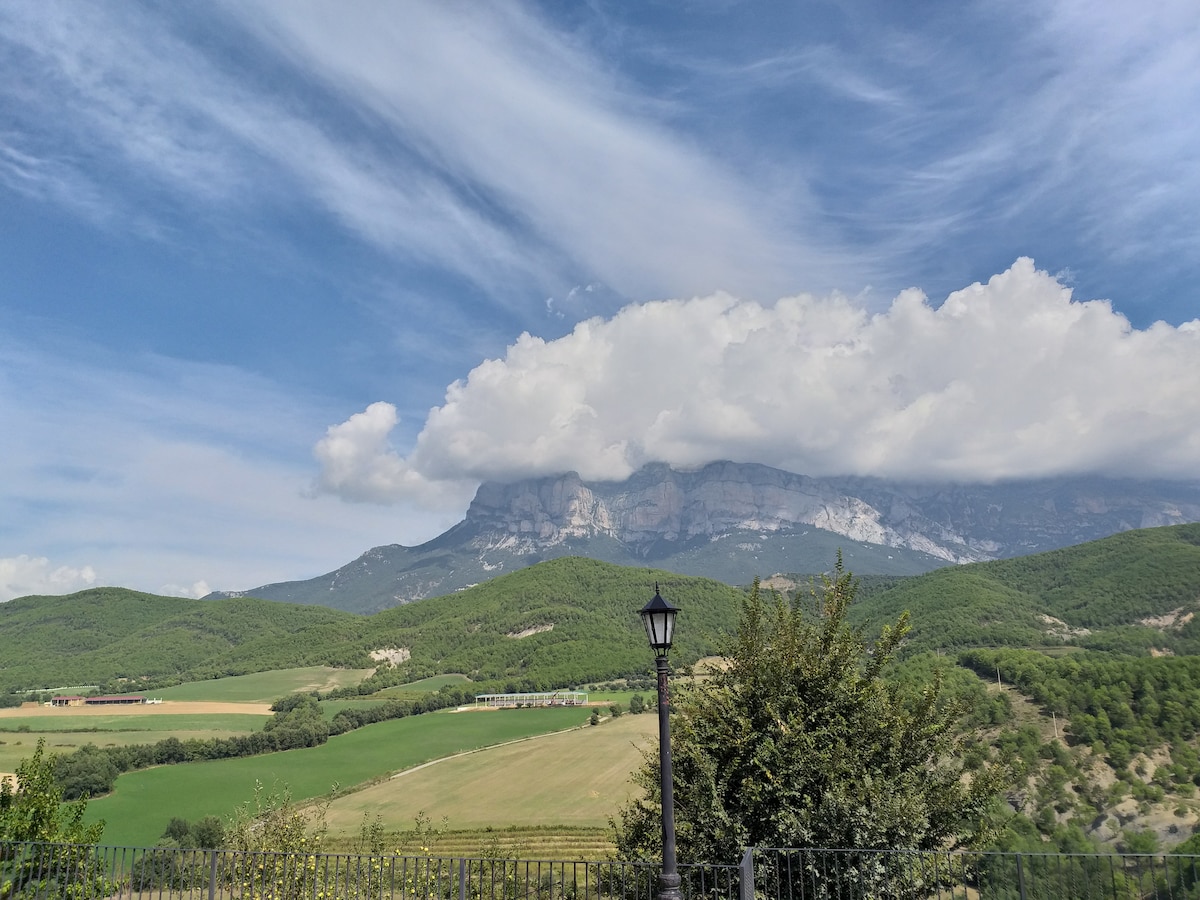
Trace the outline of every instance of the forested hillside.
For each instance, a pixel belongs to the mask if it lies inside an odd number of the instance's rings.
[[[329,609],[259,601],[234,600],[210,602],[145,594],[119,588],[98,588],[66,596],[24,597],[0,605],[0,692],[93,684],[115,689],[125,681],[135,690],[139,684],[164,684],[182,678],[197,679],[301,665],[362,663],[360,655],[347,646],[344,635],[356,633],[358,616]]]
[[[736,616],[738,590],[713,581],[651,570],[620,567],[585,559],[568,558],[550,561],[455,594],[367,616],[329,609],[244,598],[204,601],[154,596],[116,588],[102,588],[62,597],[27,597],[0,605],[0,690],[16,703],[23,697],[10,692],[93,684],[108,692],[142,690],[187,681],[307,665],[372,667],[371,650],[401,648],[411,656],[400,668],[380,673],[370,686],[414,680],[430,674],[462,672],[477,680],[502,680],[529,690],[645,673],[651,665],[637,612],[660,582],[663,593],[684,609],[676,658],[687,663],[713,650]]]
[[[943,569],[897,582],[893,587],[869,592],[855,613],[861,621],[888,621],[906,609],[912,613],[914,626],[910,641],[910,650],[979,647],[1052,648],[1068,646],[1141,655],[1157,652],[1200,653],[1200,623],[1192,614],[1200,608],[1200,524],[1189,524],[1127,532],[1097,541],[1031,556]]]

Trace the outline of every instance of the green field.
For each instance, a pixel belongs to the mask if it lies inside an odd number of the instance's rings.
[[[464,674],[445,674],[422,679],[380,691],[374,696],[385,697],[391,697],[397,694],[428,693],[435,692],[446,686],[459,686],[467,683],[471,680]]]
[[[252,726],[236,730],[203,729],[197,730],[157,730],[151,733],[131,731],[89,732],[61,731],[21,733],[17,735],[0,733],[0,772],[13,772],[22,760],[32,756],[39,738],[45,738],[47,752],[62,755],[67,755],[87,744],[103,747],[153,743],[173,737],[181,741],[226,738],[258,729],[261,721]],[[265,717],[244,717],[261,720]]]
[[[120,776],[113,794],[90,801],[88,820],[105,819],[104,844],[153,846],[173,816],[194,820],[210,814],[227,819],[237,807],[251,799],[256,781],[270,789],[288,787],[296,801],[327,795],[335,783],[344,788],[368,782],[443,756],[584,724],[591,714],[586,708],[561,708],[430,714],[380,723],[334,737],[321,747],[243,758],[158,767]]]
[[[642,759],[642,748],[656,748],[657,717],[652,715],[624,716],[599,725],[492,748],[444,760],[339,798],[330,805],[327,818],[331,836],[355,834],[365,814],[372,818],[379,815],[387,833],[411,830],[418,813],[425,813],[436,824],[443,822],[450,831],[565,826],[564,832],[574,829],[603,829],[635,789],[630,776]],[[481,714],[488,717],[508,715],[502,712]]]
[[[88,743],[101,747],[116,745],[150,744],[173,737],[183,741],[194,739],[224,738],[260,730],[269,717],[262,714],[198,713],[139,715],[72,715],[65,709],[59,716],[0,717],[0,772],[13,772],[22,759],[31,756],[39,738],[45,738],[47,751],[53,753],[68,754]]]
[[[653,707],[656,702],[656,695],[654,690],[607,690],[603,691],[588,691],[588,703],[618,704],[624,711],[628,709],[630,701],[635,694],[641,694],[645,703],[649,707]]]
[[[324,666],[284,669],[183,684],[151,692],[153,696],[176,701],[251,702],[270,702],[293,693],[318,690],[326,691],[359,683],[371,673],[370,669],[340,669]]]
[[[144,741],[152,743],[162,739],[162,732],[192,731],[197,732],[223,731],[235,733],[244,733],[260,729],[270,715],[254,713],[169,713],[138,715],[73,715],[64,710],[61,715],[0,718],[0,739],[7,739],[7,734],[16,734],[19,739],[28,741],[27,734],[32,734],[34,744],[38,733],[106,734],[120,732],[145,733]]]

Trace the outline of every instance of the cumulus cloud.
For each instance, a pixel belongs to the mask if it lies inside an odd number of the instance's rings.
[[[1075,301],[1067,287],[1023,257],[1002,274],[953,293],[938,307],[917,289],[900,293],[886,311],[872,315],[844,296],[794,296],[767,306],[726,295],[629,305],[610,319],[589,319],[558,340],[546,341],[524,333],[501,359],[487,360],[449,387],[442,405],[431,410],[411,452],[404,457],[387,443],[397,420],[394,406],[381,402],[331,428],[315,450],[322,467],[318,487],[350,499],[390,502],[427,494],[438,484],[518,479],[575,470],[588,479],[622,479],[650,460],[688,467],[719,459],[759,462],[811,475],[855,474],[899,478],[991,480],[1088,472],[1132,476],[1200,478],[1200,321],[1136,329],[1106,301]]]
[[[70,593],[88,588],[96,582],[96,573],[89,565],[79,568],[63,565],[53,567],[47,557],[33,557],[24,554],[10,558],[0,558],[0,603],[19,597],[31,595],[56,595]]]
[[[174,596],[197,599],[202,598],[212,592],[213,588],[206,582],[202,580],[187,586],[174,584],[167,584],[160,587],[156,593],[165,596]]]

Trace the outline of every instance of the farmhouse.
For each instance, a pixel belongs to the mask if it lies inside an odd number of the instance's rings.
[[[582,706],[587,704],[589,695],[585,692],[573,691],[555,691],[551,692],[507,693],[476,695],[475,708],[512,708],[546,706]]]
[[[49,702],[52,707],[74,707],[124,705],[137,705],[149,702],[145,697],[138,695],[126,695],[122,696],[97,696],[93,697],[71,696],[56,696]]]

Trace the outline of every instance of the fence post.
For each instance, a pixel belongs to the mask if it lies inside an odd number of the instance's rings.
[[[215,900],[217,881],[217,850],[209,850],[210,862],[209,883],[208,900]]]
[[[459,890],[458,894],[459,900],[466,900],[467,888],[466,865],[466,857],[460,857],[459,862]]]
[[[1022,859],[1022,855],[1019,852],[1016,856],[1016,868],[1020,900],[1027,900],[1026,888],[1025,883]]]
[[[754,900],[755,894],[753,852],[753,848],[746,848],[739,866],[740,871],[739,886],[739,900]]]

